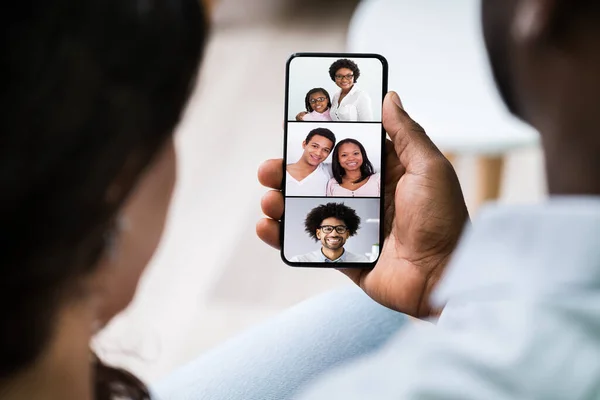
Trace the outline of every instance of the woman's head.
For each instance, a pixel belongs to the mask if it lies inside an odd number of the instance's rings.
[[[335,84],[343,90],[350,90],[357,81],[360,76],[360,70],[357,64],[351,60],[347,59],[341,59],[336,61],[331,65],[329,70],[329,74],[331,78],[335,83]]]
[[[7,78],[2,89],[2,133],[0,137],[0,282],[11,282],[0,291],[0,301],[4,306],[0,323],[0,382],[33,364],[51,344],[61,310],[73,302],[94,297],[98,322],[102,324],[127,305],[132,296],[140,274],[159,242],[175,177],[175,158],[172,136],[194,84],[207,33],[206,18],[198,0],[84,0],[76,2],[58,0],[17,3],[3,19],[2,30],[6,39],[1,64]]]
[[[306,111],[310,113],[310,112],[315,111],[319,113],[323,113],[329,109],[331,103],[329,93],[325,89],[321,88],[313,88],[306,94],[305,101]]]
[[[332,157],[332,169],[333,175],[337,182],[341,184],[343,176],[350,172],[360,171],[360,178],[353,182],[356,183],[360,182],[374,174],[374,169],[368,157],[364,147],[360,142],[354,139],[348,138],[341,141],[335,146]]]

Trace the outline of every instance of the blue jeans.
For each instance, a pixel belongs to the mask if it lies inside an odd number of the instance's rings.
[[[386,308],[373,301],[359,289],[353,286],[321,295],[305,301],[293,307],[276,317],[238,336],[176,371],[171,375],[151,388],[155,398],[162,400],[200,400],[204,399],[219,400],[284,400],[290,398],[321,374],[376,350],[383,344],[407,322],[407,316]]]

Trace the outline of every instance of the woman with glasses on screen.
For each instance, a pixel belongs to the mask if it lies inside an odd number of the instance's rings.
[[[347,59],[341,59],[336,61],[330,66],[329,73],[330,77],[340,89],[332,98],[330,114],[333,121],[373,121],[373,115],[371,103],[371,99],[368,94],[359,88],[356,84],[360,75],[360,69],[356,63]]]
[[[327,185],[326,194],[329,197],[378,197],[380,194],[380,174],[375,172],[371,162],[369,160],[364,146],[358,141],[354,139],[344,139],[335,147],[332,157],[332,166],[333,178],[330,179]]]

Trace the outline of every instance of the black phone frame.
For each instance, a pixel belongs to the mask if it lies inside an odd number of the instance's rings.
[[[370,262],[338,262],[334,263],[320,262],[294,262],[287,260],[284,253],[285,245],[285,221],[286,179],[288,127],[289,97],[290,69],[291,62],[296,58],[302,57],[323,58],[336,58],[340,59],[345,58],[355,59],[360,58],[378,59],[382,64],[382,103],[388,91],[388,63],[385,57],[379,54],[371,53],[351,53],[341,52],[337,53],[319,52],[299,52],[291,55],[286,62],[285,85],[284,124],[282,187],[281,189],[284,201],[284,211],[280,223],[280,242],[281,246],[280,255],[283,262],[289,266],[294,267],[327,268],[346,269],[344,268],[361,269],[373,269],[380,258],[385,239],[384,234],[384,210],[385,200],[384,198],[385,190],[380,190],[379,241],[379,253],[376,260]],[[386,181],[385,159],[386,153],[386,141],[387,135],[382,121],[380,121],[381,127],[381,160],[380,171],[382,187]],[[346,123],[355,123],[353,120]]]

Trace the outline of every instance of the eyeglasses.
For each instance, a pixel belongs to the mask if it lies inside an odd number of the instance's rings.
[[[310,99],[310,103],[313,104],[317,103],[318,102],[322,102],[326,100],[328,98],[324,97],[319,97],[315,99]]]
[[[335,79],[338,80],[343,80],[344,78],[348,80],[352,80],[354,76],[353,74],[350,74],[346,75],[335,75]]]
[[[344,225],[330,226],[332,225],[324,225],[319,227],[322,232],[326,234],[332,233],[334,229],[335,229],[337,233],[342,234],[346,233],[349,229]]]

